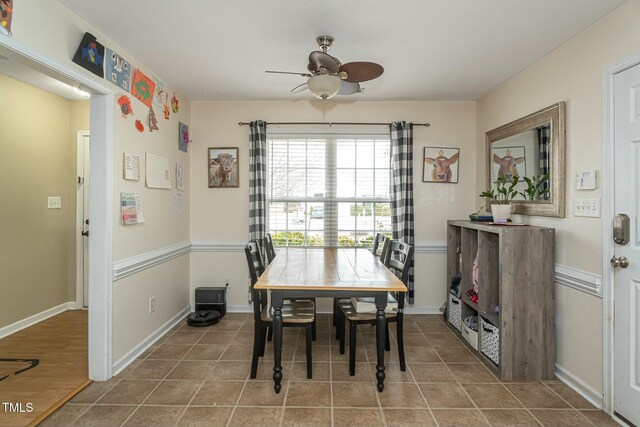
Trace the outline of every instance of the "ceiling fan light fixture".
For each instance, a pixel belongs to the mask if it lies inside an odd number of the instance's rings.
[[[338,93],[341,87],[341,79],[334,75],[317,75],[309,78],[308,81],[308,88],[311,93],[318,98],[325,100],[334,96]]]

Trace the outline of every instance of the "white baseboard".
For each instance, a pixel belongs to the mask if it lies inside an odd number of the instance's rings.
[[[14,333],[34,325],[56,315],[68,310],[76,309],[76,301],[71,302],[66,302],[18,321],[4,327],[0,328],[0,338],[3,338]]]
[[[187,306],[166,322],[155,331],[149,335],[113,364],[112,370],[114,377],[136,359],[141,354],[145,351],[183,319],[188,314],[191,312],[191,307]]]
[[[557,363],[555,365],[556,370],[555,374],[557,378],[596,407],[602,410],[604,401],[602,393],[599,392],[562,366]]]
[[[442,312],[440,311],[440,307],[420,307],[406,306],[405,304],[404,313],[407,314],[437,314],[442,315]]]

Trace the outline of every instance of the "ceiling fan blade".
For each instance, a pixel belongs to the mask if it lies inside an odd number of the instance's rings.
[[[299,93],[303,91],[308,89],[308,83],[306,82],[304,83],[299,85],[293,88],[290,92],[293,93]]]
[[[322,68],[326,69],[330,74],[334,74],[338,72],[340,68],[340,63],[337,59],[326,53],[319,51],[313,51],[309,56],[309,61],[311,70],[318,71]]]
[[[384,73],[384,69],[380,64],[369,62],[351,62],[342,65],[339,70],[347,73],[347,77],[345,81],[353,83],[359,83],[377,78]]]
[[[296,75],[304,77],[311,77],[311,74],[305,73],[291,72],[273,71],[265,71],[265,73],[284,74]]]
[[[349,82],[343,80],[341,83],[341,87],[338,93],[338,95],[351,95],[360,92],[361,88],[359,83],[355,83]]]

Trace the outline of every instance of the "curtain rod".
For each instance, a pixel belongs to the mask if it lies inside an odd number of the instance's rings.
[[[380,126],[389,126],[390,123],[383,123],[369,122],[371,123],[361,122],[358,123],[354,122],[278,122],[267,122],[268,125],[329,125],[329,127],[336,125],[357,125]],[[421,126],[430,127],[430,123],[413,123],[414,126]],[[245,122],[238,122],[238,126],[245,126],[251,123]]]

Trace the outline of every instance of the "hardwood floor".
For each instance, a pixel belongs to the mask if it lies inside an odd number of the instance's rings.
[[[74,310],[65,312],[4,338],[0,340],[0,358],[40,359],[38,366],[16,375],[11,375],[0,382],[0,426],[14,426],[35,425],[73,396],[90,382],[88,378],[88,312],[83,310]],[[11,412],[5,403],[21,403],[23,412]],[[27,403],[32,403],[33,412],[27,412]]]

